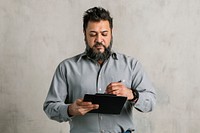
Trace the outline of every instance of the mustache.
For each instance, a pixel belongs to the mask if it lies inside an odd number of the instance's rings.
[[[106,50],[106,46],[104,45],[102,45],[104,44],[100,42],[96,42],[93,46],[94,47],[103,46]]]

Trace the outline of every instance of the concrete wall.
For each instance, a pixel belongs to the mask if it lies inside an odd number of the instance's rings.
[[[114,19],[114,44],[113,48],[117,51],[138,58],[145,68],[149,76],[155,85],[158,96],[157,105],[154,111],[146,114],[135,111],[137,120],[138,133],[199,133],[200,119],[199,113],[200,111],[200,89],[199,85],[200,73],[200,0],[97,0],[0,0],[0,133],[65,133],[69,132],[69,128],[68,123],[59,123],[49,120],[42,110],[42,105],[46,96],[54,71],[59,62],[66,58],[77,54],[83,51],[85,47],[82,31],[82,16],[84,11],[89,8],[95,6],[102,6],[109,9]]]

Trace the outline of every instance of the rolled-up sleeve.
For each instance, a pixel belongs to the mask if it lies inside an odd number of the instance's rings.
[[[70,104],[65,104],[65,101],[67,97],[68,93],[67,88],[68,88],[67,86],[65,72],[66,71],[63,65],[60,64],[57,68],[52,80],[50,88],[47,96],[43,106],[43,109],[47,115],[50,119],[55,120],[59,122],[68,121],[72,119],[68,116],[67,110],[69,105]]]
[[[148,112],[152,111],[156,103],[156,94],[155,89],[153,85],[149,79],[147,75],[143,69],[140,63],[138,62],[137,62],[134,67],[134,71],[133,69],[134,74],[133,75],[133,79],[132,88],[137,90],[139,94],[139,97],[136,103],[134,103],[134,107],[138,110],[142,112]]]

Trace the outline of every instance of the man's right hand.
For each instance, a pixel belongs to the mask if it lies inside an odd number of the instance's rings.
[[[69,116],[70,116],[85,115],[86,113],[94,109],[98,109],[99,107],[99,105],[97,104],[93,104],[90,102],[84,102],[83,99],[77,99],[75,102],[68,106],[68,112]]]

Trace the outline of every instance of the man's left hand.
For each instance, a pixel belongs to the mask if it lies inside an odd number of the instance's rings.
[[[133,94],[131,89],[127,88],[122,82],[113,82],[109,84],[106,89],[106,93],[109,94],[114,94],[114,95],[127,97],[128,100],[130,100],[134,98]]]

